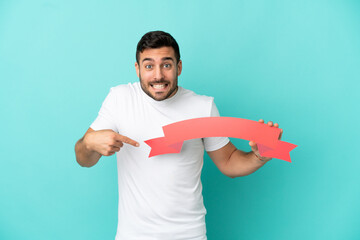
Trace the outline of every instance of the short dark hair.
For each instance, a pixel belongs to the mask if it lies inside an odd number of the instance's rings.
[[[180,61],[180,54],[179,47],[175,39],[168,33],[161,31],[153,31],[146,33],[140,40],[137,45],[136,56],[136,60],[139,65],[139,55],[146,49],[152,48],[150,49],[160,48],[165,46],[174,48],[175,56],[177,63]]]

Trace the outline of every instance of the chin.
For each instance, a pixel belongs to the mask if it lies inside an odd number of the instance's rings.
[[[157,93],[152,93],[148,94],[149,96],[153,98],[153,99],[157,101],[161,101],[166,99],[170,97],[168,96],[172,95],[168,93],[170,92],[165,92],[167,93],[155,94]]]
[[[176,78],[175,84],[169,81],[165,81],[158,83],[154,82],[148,83],[144,83],[140,77],[140,79],[141,87],[146,94],[150,97],[157,101],[161,101],[171,97],[176,92],[178,88],[177,84],[177,80]]]

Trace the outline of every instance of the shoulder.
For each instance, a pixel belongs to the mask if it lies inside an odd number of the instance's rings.
[[[131,83],[118,85],[113,87],[111,87],[109,95],[111,95],[117,98],[128,97],[132,95],[134,95],[139,94],[140,84],[137,82],[133,83]]]
[[[127,84],[122,84],[112,87],[111,87],[110,91],[116,93],[123,93],[131,91],[134,91],[137,87],[137,83],[129,83]]]
[[[180,87],[182,92],[182,97],[191,101],[194,101],[202,103],[212,103],[214,99],[214,98],[210,96],[202,95],[198,94],[193,91]]]
[[[181,106],[184,111],[192,115],[193,118],[198,117],[207,117],[211,115],[211,109],[213,104],[214,98],[209,96],[203,95],[198,94],[193,91],[186,89],[182,88],[180,89],[181,93],[181,102],[182,102]]]

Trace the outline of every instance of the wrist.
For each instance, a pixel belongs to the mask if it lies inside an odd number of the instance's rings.
[[[267,161],[271,160],[271,158],[265,157],[263,157],[257,154],[253,151],[252,152],[258,160],[264,163],[269,162]]]
[[[91,152],[95,152],[94,151],[90,143],[89,144],[88,134],[87,134],[83,137],[82,141],[83,145],[87,151]]]

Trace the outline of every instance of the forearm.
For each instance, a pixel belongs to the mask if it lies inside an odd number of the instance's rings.
[[[80,165],[84,167],[90,167],[96,164],[102,155],[95,151],[92,151],[88,149],[84,143],[83,138],[82,138],[76,143],[75,148],[76,159],[79,164]]]
[[[255,156],[254,152],[244,152],[240,150],[236,149],[231,155],[226,165],[227,173],[226,175],[233,178],[248,175],[256,171],[264,165],[264,164],[269,161],[264,161],[260,160]]]

